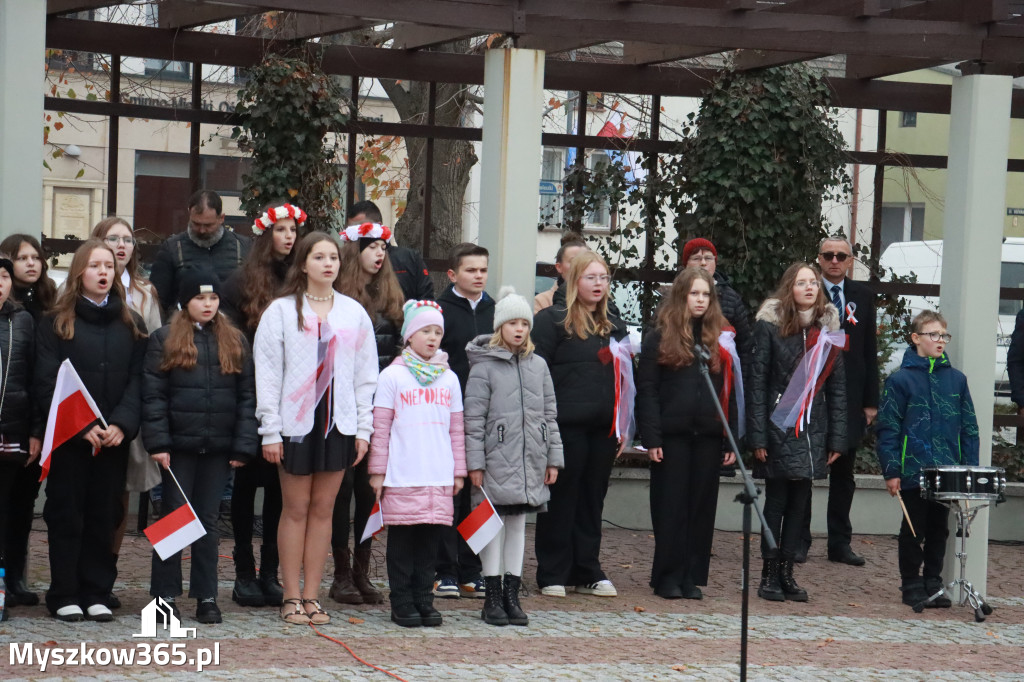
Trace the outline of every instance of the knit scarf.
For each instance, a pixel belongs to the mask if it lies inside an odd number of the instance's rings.
[[[445,372],[446,368],[443,364],[434,364],[428,361],[423,360],[408,348],[405,348],[402,352],[402,360],[417,381],[422,386],[429,386]]]

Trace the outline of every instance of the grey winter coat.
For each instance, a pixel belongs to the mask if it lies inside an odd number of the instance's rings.
[[[563,468],[563,451],[556,419],[557,411],[554,389],[546,361],[532,353],[524,358],[514,355],[504,347],[488,345],[492,335],[480,335],[466,346],[470,369],[464,400],[467,470],[484,470],[484,490],[497,507],[542,507],[551,497],[544,480],[546,467]]]

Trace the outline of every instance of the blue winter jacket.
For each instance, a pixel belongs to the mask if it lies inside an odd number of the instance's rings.
[[[945,353],[941,358],[920,357],[913,346],[906,349],[901,368],[886,380],[876,424],[878,456],[884,479],[901,477],[901,489],[919,488],[919,474],[923,468],[944,465],[977,465],[979,460],[979,434],[976,416],[965,375],[952,367]]]

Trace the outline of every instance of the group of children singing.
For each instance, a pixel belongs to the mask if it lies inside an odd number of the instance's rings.
[[[271,204],[255,224],[256,242],[245,266],[226,283],[204,268],[186,272],[177,295],[179,308],[163,327],[153,318],[154,292],[139,276],[131,228],[121,220],[107,221],[75,252],[63,290],[55,296],[38,243],[26,236],[0,246],[9,257],[0,258],[0,462],[2,554],[14,603],[33,604],[24,580],[29,495],[38,489],[40,440],[60,363],[69,358],[105,419],[51,454],[45,512],[52,576],[45,604],[59,620],[110,620],[127,489],[148,489],[159,465],[165,511],[190,503],[207,532],[191,546],[190,593],[199,623],[222,622],[217,602],[218,504],[232,468],[236,470],[236,601],[248,605],[276,604],[288,623],[322,625],[331,621],[319,598],[342,481],[360,470],[387,527],[387,563],[392,621],[405,627],[441,625],[433,600],[449,579],[485,594],[482,619],[491,625],[528,624],[520,602],[528,514],[536,513],[537,582],[545,596],[617,594],[600,564],[601,516],[612,464],[631,439],[633,362],[624,324],[609,309],[610,269],[598,254],[581,247],[564,269],[564,285],[536,318],[528,300],[506,289],[495,302],[485,295],[487,251],[471,244],[458,246],[449,275],[453,285],[439,300],[403,300],[387,258],[391,230],[376,221],[350,227],[336,239],[317,231],[299,238],[307,216],[298,206]],[[767,488],[766,516],[779,548],[763,547],[762,598],[807,601],[792,572],[805,486],[826,474],[828,459],[846,451],[841,333],[816,271],[798,262],[758,313],[753,362],[744,369],[709,273],[691,266],[678,274],[640,348],[635,385],[637,429],[652,462],[650,501],[656,544],[650,586],[665,599],[700,599],[709,577],[719,468],[735,462],[715,401],[737,437],[745,434]],[[879,454],[891,493],[902,489],[925,544],[901,532],[899,569],[913,599],[936,587],[945,537],[944,509],[911,492],[922,465],[977,462],[977,429],[965,381],[942,352],[949,339],[941,315],[918,315],[903,368],[887,381],[879,419]],[[481,585],[458,573],[458,548],[445,552],[457,522],[486,497],[502,521],[501,530],[480,553]],[[150,593],[180,613],[181,552],[166,559],[153,555]],[[267,487],[264,516],[280,525],[266,524],[262,569],[257,579],[252,548],[252,504],[256,485]],[[373,604],[381,595],[367,584],[364,599]],[[930,395],[928,409],[907,398]],[[368,513],[364,510],[353,531],[362,533]]]

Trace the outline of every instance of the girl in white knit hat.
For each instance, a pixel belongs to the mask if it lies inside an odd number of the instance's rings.
[[[477,336],[467,347],[470,370],[465,399],[467,466],[474,489],[474,503],[482,500],[481,488],[486,493],[504,523],[502,530],[480,553],[486,584],[486,601],[482,611],[482,620],[491,625],[528,625],[528,617],[520,607],[519,596],[525,546],[525,524],[527,512],[545,512],[550,495],[548,486],[554,483],[563,464],[562,446],[556,419],[557,413],[554,389],[546,361],[534,354],[530,333],[533,320],[532,306],[510,287],[502,288],[494,313],[494,334]]]

